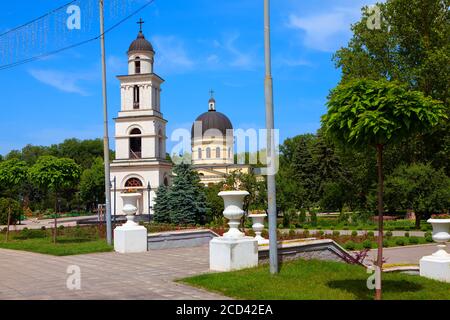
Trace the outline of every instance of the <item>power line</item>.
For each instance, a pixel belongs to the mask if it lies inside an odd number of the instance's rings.
[[[39,60],[74,48],[82,46],[89,43],[97,40],[104,35],[112,31],[144,9],[153,3],[156,0],[149,0],[146,4],[142,6],[112,26],[110,28],[106,29],[104,33],[97,36],[89,39],[66,47],[53,51],[39,55],[10,64],[0,66],[0,71],[12,68],[25,64]],[[33,20],[33,21],[26,24],[18,27],[13,30],[15,30],[22,28],[22,27],[49,15],[49,13],[39,18]],[[56,9],[50,12],[56,12],[62,8]],[[77,1],[75,0],[70,3],[65,6]]]

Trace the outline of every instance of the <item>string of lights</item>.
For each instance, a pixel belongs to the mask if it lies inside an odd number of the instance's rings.
[[[49,30],[49,24],[47,20],[50,18],[55,21],[53,33],[57,33],[64,38],[67,34],[66,23],[67,16],[63,20],[57,15],[62,12],[66,15],[66,9],[75,4],[83,5],[84,17],[84,22],[83,27],[88,31],[95,15],[95,7],[92,2],[97,0],[74,0],[62,6],[50,11],[44,15],[29,22],[8,31],[0,35],[0,57],[5,54],[15,55],[11,52],[21,50],[28,53],[27,47],[37,47],[33,49],[41,49],[45,48],[51,34]],[[17,53],[15,61],[0,65],[0,71],[13,68],[45,58],[72,49],[82,46],[100,39],[102,34],[97,35],[75,43],[64,45],[64,39],[55,40],[58,47],[53,50],[47,50],[42,53],[38,53],[27,57],[17,58]],[[126,16],[105,30],[104,34],[111,32],[146,8],[152,4],[156,0],[149,0],[141,6],[127,14],[131,6],[127,3],[135,0],[112,0],[110,9],[111,17],[115,17],[120,14],[126,14]],[[5,41],[2,41],[2,37],[15,37],[16,41],[13,41],[16,46],[14,50],[4,47]],[[32,26],[44,27],[40,31],[38,36],[32,32],[27,35],[22,34]],[[45,39],[44,44],[40,41]]]

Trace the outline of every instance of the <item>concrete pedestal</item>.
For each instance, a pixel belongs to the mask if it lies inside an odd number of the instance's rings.
[[[450,254],[448,254],[443,250],[441,250],[436,253],[430,256],[423,257],[420,261],[420,275],[424,277],[436,280],[450,283]]]
[[[223,237],[213,239],[210,243],[210,269],[213,271],[219,271],[224,272],[254,267],[258,266],[258,241],[250,237],[243,237],[239,239],[231,239]]]
[[[123,253],[139,253],[147,251],[148,239],[147,240],[148,232],[145,227],[136,225],[137,226],[130,226],[124,225],[119,227],[115,228],[114,233],[114,247],[116,252]]]

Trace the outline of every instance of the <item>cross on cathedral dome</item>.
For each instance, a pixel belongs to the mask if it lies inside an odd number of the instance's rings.
[[[202,126],[202,135],[204,135],[208,130],[213,129],[219,130],[224,136],[231,133],[227,130],[233,130],[233,126],[229,118],[224,114],[220,112],[216,111],[215,103],[216,103],[212,93],[212,96],[209,101],[209,111],[202,114],[197,118],[192,128],[192,133],[191,131],[192,138],[196,138],[195,135],[195,123],[201,122]]]

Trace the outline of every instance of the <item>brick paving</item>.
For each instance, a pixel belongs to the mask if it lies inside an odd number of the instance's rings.
[[[50,300],[79,299],[123,300],[136,299],[150,300],[154,299],[163,300],[195,300],[226,299],[223,296],[173,282],[177,279],[208,272],[209,251],[207,246],[194,248],[186,248],[151,251],[146,253],[122,255],[115,253],[106,253],[61,257],[57,257],[26,252],[0,249],[0,299],[27,300]],[[72,291],[67,289],[66,282],[69,276],[67,269],[71,265],[79,266],[81,270],[81,291]]]

